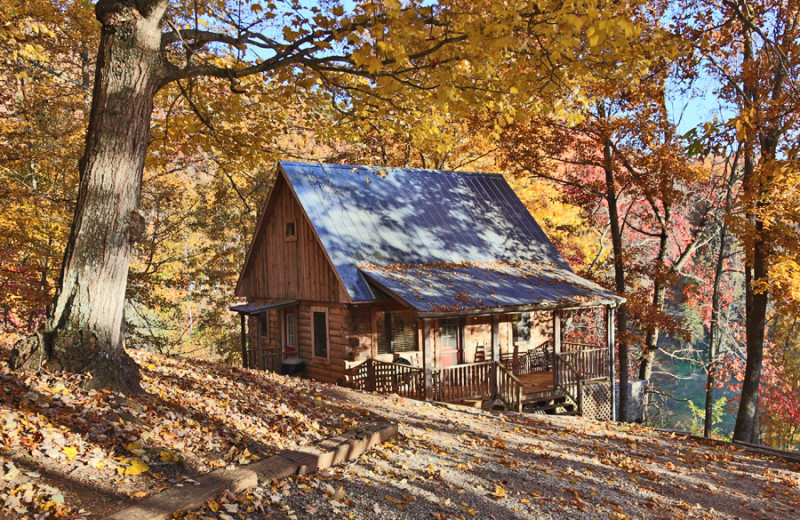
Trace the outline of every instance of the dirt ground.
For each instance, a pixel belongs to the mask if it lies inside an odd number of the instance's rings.
[[[636,426],[597,422],[579,418],[493,412],[359,393],[315,382],[205,362],[181,360],[133,352],[142,369],[146,395],[130,398],[112,393],[80,390],[80,375],[12,373],[0,360],[0,518],[100,518],[168,487],[193,486],[198,477],[218,467],[244,465],[287,449],[295,449],[379,417],[399,423],[400,437],[350,463],[318,473],[271,482],[237,496],[225,490],[198,510],[175,513],[177,518],[202,519],[394,518],[443,520],[460,518],[741,519],[800,518],[800,466],[748,453],[733,446],[698,442]]]
[[[720,446],[636,426],[597,422],[580,418],[497,413],[331,389],[325,392],[325,399],[365,409],[400,423],[401,438],[369,453],[358,461],[316,474],[270,484],[240,495],[224,492],[213,502],[218,514],[208,507],[185,514],[189,518],[254,518],[453,519],[457,518],[532,519],[800,519],[800,466],[750,454],[730,445]]]

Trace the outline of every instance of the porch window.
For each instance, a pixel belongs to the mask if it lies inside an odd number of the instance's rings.
[[[532,317],[531,313],[527,312],[512,315],[511,323],[513,335],[513,345],[529,346],[531,341]]]
[[[415,343],[415,325],[412,316],[410,312],[376,312],[378,354],[383,354],[414,351],[418,350]]]
[[[329,355],[328,342],[328,313],[326,308],[320,307],[312,307],[313,356],[316,358],[323,358],[327,360]]]

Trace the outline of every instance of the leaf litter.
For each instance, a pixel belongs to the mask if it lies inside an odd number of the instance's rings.
[[[199,475],[222,466],[247,464],[285,449],[293,449],[345,431],[373,415],[400,423],[400,437],[369,452],[356,461],[319,472],[266,483],[239,494],[224,490],[195,511],[177,511],[173,517],[195,520],[342,518],[354,519],[393,518],[448,520],[477,518],[730,519],[800,518],[800,466],[747,453],[733,446],[710,445],[637,427],[575,418],[497,413],[354,392],[324,384],[202,361],[175,359],[131,350],[142,369],[145,396],[128,399],[112,392],[80,390],[81,376],[61,374],[14,374],[0,361],[0,512],[21,518],[78,518],[106,514],[171,486],[192,486]],[[86,497],[64,488],[55,474],[111,492],[122,500],[100,507],[86,507]]]
[[[0,465],[0,514],[34,518],[79,518],[100,511],[105,514],[170,486],[192,485],[198,476],[223,466],[247,464],[286,449],[295,449],[359,425],[364,413],[342,403],[331,403],[319,399],[321,385],[311,381],[197,360],[179,359],[133,350],[128,350],[140,367],[145,395],[129,398],[111,391],[80,389],[84,376],[74,374],[13,372],[7,367],[8,348],[0,347]],[[99,508],[81,510],[85,503],[98,503],[84,496],[93,489],[100,490]]]

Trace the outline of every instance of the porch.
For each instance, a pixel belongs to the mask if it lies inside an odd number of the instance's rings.
[[[501,349],[498,331],[498,315],[492,316],[490,359],[442,366],[441,353],[447,351],[436,341],[442,342],[441,335],[435,333],[434,321],[428,319],[419,320],[422,366],[411,366],[404,358],[397,358],[398,363],[371,358],[351,368],[346,379],[346,385],[359,390],[393,394],[415,399],[478,405],[515,411],[540,412],[570,412],[598,419],[614,419],[613,379],[614,307],[606,307],[606,345],[562,341],[561,310],[552,311],[552,338],[526,350],[515,344],[510,348]]]

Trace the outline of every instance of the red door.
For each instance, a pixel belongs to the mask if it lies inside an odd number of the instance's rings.
[[[448,319],[440,321],[440,344],[441,366],[446,367],[460,364],[461,360],[461,351],[459,341],[459,334],[458,319]]]
[[[294,357],[297,356],[297,328],[296,319],[297,315],[295,309],[284,310],[284,320],[283,327],[284,331],[283,338],[283,350],[284,358]]]

